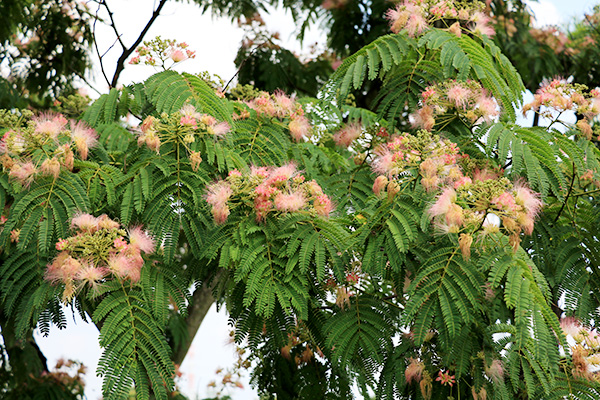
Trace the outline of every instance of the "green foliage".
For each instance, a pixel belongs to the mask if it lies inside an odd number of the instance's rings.
[[[310,68],[279,48],[263,46],[243,55],[241,78],[272,89],[281,88],[280,68],[288,66],[294,77],[285,88],[315,97],[301,99],[302,109],[288,97],[266,95],[245,86],[222,96],[200,75],[166,71],[100,97],[81,116],[99,135],[87,158],[54,175],[35,164],[36,173],[23,178],[20,143],[12,133],[5,137],[0,178],[0,288],[1,322],[20,340],[26,340],[34,327],[47,334],[52,323],[64,328],[63,302],[98,325],[103,353],[98,372],[104,377],[103,396],[108,399],[126,399],[134,389],[137,399],[177,397],[174,378],[176,354],[188,344],[188,323],[198,317],[193,292],[210,288],[215,299],[228,310],[236,341],[251,350],[254,384],[265,398],[346,399],[355,383],[363,395],[380,399],[515,398],[595,398],[599,390],[595,374],[587,369],[588,356],[600,352],[592,337],[599,318],[600,294],[597,188],[600,184],[600,152],[579,126],[569,124],[565,134],[551,126],[527,128],[515,124],[515,107],[519,106],[524,85],[517,71],[492,40],[478,34],[455,35],[440,25],[412,38],[405,32],[381,36],[381,14],[363,20],[364,42],[323,85],[302,75]],[[157,248],[135,259],[142,266],[136,278],[121,272],[131,260],[109,265],[100,278],[58,277],[68,255],[63,240],[74,234],[73,217],[79,213],[104,214],[124,228],[108,241],[105,259],[135,248],[135,225],[151,233]],[[441,122],[419,132],[410,125],[428,87],[451,89],[455,81],[477,80],[500,104],[500,118],[460,118],[467,112],[463,93],[447,95],[449,107],[435,115]],[[591,337],[583,357],[568,339],[570,323]],[[259,6],[253,2],[234,5],[209,1],[205,6],[245,15]],[[39,128],[36,121],[15,128],[17,114],[3,113],[2,131]],[[332,26],[341,26],[340,15],[359,16],[354,4],[330,12]],[[293,132],[292,120],[306,116],[314,134]],[[350,145],[341,138],[349,121],[357,127]],[[274,53],[287,63],[265,67],[264,60]],[[228,125],[225,135],[210,135],[217,121]],[[129,128],[124,118],[131,113],[143,123]]]

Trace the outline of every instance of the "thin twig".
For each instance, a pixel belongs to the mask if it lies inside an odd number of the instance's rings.
[[[106,2],[106,0],[103,0],[100,2],[102,6],[103,5],[108,13],[110,21],[111,21],[110,25],[115,33],[117,37],[118,42],[120,43],[123,50],[127,50],[127,48],[121,39],[121,33],[120,35],[117,29],[116,24],[113,18],[113,13],[109,8]],[[111,49],[114,45],[114,43],[112,47],[111,45]]]
[[[569,189],[566,197],[560,209],[553,222],[555,224],[558,220],[567,203],[573,188],[574,182],[576,177],[575,172],[575,164],[574,161],[572,165],[573,167],[573,174]]]
[[[99,3],[98,2],[98,7],[96,11],[94,22],[92,27],[93,29],[92,31],[94,47],[99,58],[101,72],[105,79],[108,85],[110,86],[110,82],[107,75],[106,74],[103,63],[103,55],[100,55],[100,54],[96,38],[96,24],[99,18],[98,14],[101,6],[103,4]]]

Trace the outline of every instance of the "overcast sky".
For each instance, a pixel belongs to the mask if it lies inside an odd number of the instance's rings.
[[[205,71],[218,74],[227,82],[235,73],[234,59],[243,34],[242,30],[228,20],[201,15],[197,6],[179,2],[168,2],[160,16],[146,36],[147,41],[158,35],[180,41],[186,41],[197,54],[196,59],[181,63],[176,70],[195,73]],[[178,382],[181,390],[192,399],[206,397],[213,394],[207,391],[207,383],[216,378],[215,369],[230,366],[234,362],[233,347],[228,342],[227,316],[224,312],[218,313],[213,307],[203,323],[181,368],[184,375]],[[52,330],[48,338],[38,337],[38,342],[48,359],[50,368],[60,357],[81,360],[88,366],[86,394],[88,399],[95,400],[101,398],[101,379],[95,376],[95,370],[101,351],[98,347],[98,332],[94,326],[69,317],[69,328],[65,331]],[[123,40],[127,44],[132,43],[152,13],[152,2],[147,0],[108,0]],[[538,24],[565,24],[591,10],[600,0],[541,0],[537,2],[528,1],[536,15]],[[294,40],[294,25],[291,16],[278,12],[271,15],[264,15],[268,28],[281,33],[281,38],[288,43],[287,47],[297,51],[302,49]],[[155,72],[152,67],[128,65],[121,77],[122,84],[142,81]],[[116,40],[111,28],[97,24],[100,53],[106,52]],[[104,56],[103,61],[110,79],[113,73],[116,60],[121,53],[116,46]],[[230,393],[235,400],[248,400],[257,398],[246,381],[244,390]],[[95,88],[102,93],[107,92],[108,87],[97,67],[93,77]],[[312,30],[305,41],[305,45],[324,41],[318,30]]]

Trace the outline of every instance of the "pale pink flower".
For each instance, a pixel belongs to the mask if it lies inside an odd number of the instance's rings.
[[[92,289],[96,289],[99,281],[103,279],[107,275],[109,271],[105,268],[95,266],[91,263],[84,262],[77,272],[74,278],[81,281],[85,284],[86,282]]]
[[[250,175],[253,176],[258,176],[264,178],[268,177],[270,172],[268,168],[263,166],[264,167],[258,167],[253,165],[251,168]]]
[[[496,359],[496,360],[491,361],[493,362],[488,366],[486,365],[484,369],[487,376],[497,383],[503,380],[504,374],[504,370],[503,365],[501,360]]]
[[[154,132],[156,128],[157,123],[157,119],[155,117],[151,116],[147,116],[144,120],[140,126],[140,128],[143,133],[147,133],[150,131]]]
[[[145,137],[145,142],[149,149],[156,152],[158,154],[160,150],[161,143],[160,139],[155,133],[151,132],[149,132]]]
[[[475,22],[475,26],[473,30],[475,32],[481,33],[483,35],[492,36],[496,33],[493,28],[490,24],[491,22],[491,18],[481,11],[476,11],[471,18],[472,21]]]
[[[428,106],[425,106],[420,109],[418,109],[416,114],[412,114],[413,120],[413,126],[422,128],[428,131],[431,131],[435,125],[436,122],[434,116],[434,111],[432,107]]]
[[[114,238],[113,244],[116,250],[118,251],[122,251],[127,250],[128,246],[127,242],[125,241],[123,237],[119,237],[115,239]]]
[[[71,221],[71,228],[76,228],[83,232],[92,233],[98,231],[98,219],[92,215],[85,213],[77,213]]]
[[[68,252],[64,251],[58,254],[51,264],[48,264],[45,272],[44,279],[52,283],[63,282],[69,279],[72,279],[72,275],[66,275],[63,269],[63,265],[70,256]]]
[[[234,170],[229,171],[228,176],[231,177],[242,177],[242,173],[238,170],[236,169],[232,169]]]
[[[207,127],[207,132],[216,136],[223,136],[229,132],[231,128],[227,122],[220,122],[220,123]]]
[[[107,266],[110,271],[116,276],[121,279],[126,279],[129,275],[129,270],[136,268],[131,261],[132,261],[127,255],[121,253],[117,254],[111,254],[107,261]]]
[[[35,166],[31,161],[28,161],[24,163],[17,162],[10,168],[9,176],[17,180],[23,185],[27,187],[33,182],[37,170]]]
[[[310,135],[311,126],[308,120],[305,116],[293,116],[289,123],[288,128],[292,137],[293,137],[296,142],[299,142],[304,137],[308,138]]]
[[[410,358],[410,362],[405,371],[405,379],[407,384],[411,384],[413,381],[419,383],[422,378],[422,374],[425,369],[425,365],[420,361],[414,358]]]
[[[489,121],[491,118],[499,115],[499,112],[497,104],[493,98],[485,95],[479,98],[476,105],[485,121]]]
[[[51,138],[56,139],[58,135],[65,127],[68,122],[66,118],[61,114],[55,114],[50,112],[41,114],[33,118],[35,125],[35,132],[38,133],[44,134]]]
[[[373,191],[375,195],[379,196],[382,190],[387,186],[388,182],[388,178],[383,175],[381,175],[376,178],[374,183],[373,186]]]
[[[274,99],[276,107],[276,115],[280,118],[282,118],[293,113],[294,109],[295,109],[296,103],[292,97],[286,96],[284,92],[280,90],[276,90],[274,94]]]
[[[459,22],[455,22],[455,23],[451,25],[448,29],[449,32],[457,36],[457,37],[461,37],[462,33],[462,30]]]
[[[447,92],[447,96],[449,100],[455,104],[456,108],[460,108],[465,109],[470,95],[470,90],[464,87],[458,83],[449,88]]]
[[[517,206],[515,200],[515,199],[511,193],[505,191],[501,194],[492,200],[492,203],[499,207],[500,208],[511,211],[516,210]]]
[[[380,145],[375,152],[377,156],[372,167],[374,171],[378,174],[383,175],[387,175],[389,176],[394,174],[394,154],[388,149]]]
[[[118,229],[120,226],[120,224],[113,220],[109,218],[106,214],[103,214],[98,217],[98,225],[99,229],[105,229],[109,230],[114,229]]]
[[[71,121],[71,138],[75,144],[80,155],[83,160],[87,160],[88,152],[89,148],[94,147],[97,142],[97,135],[94,129],[89,127],[84,121],[79,121],[77,122]]]
[[[206,201],[214,207],[221,205],[221,206],[226,204],[228,200],[233,194],[231,187],[227,182],[223,181],[219,181],[209,185],[207,187],[208,192],[205,197]]]
[[[194,129],[196,129],[198,128],[197,124],[197,120],[193,116],[183,115],[180,119],[180,125],[190,127]]]
[[[333,139],[335,143],[339,146],[344,147],[349,147],[353,141],[361,136],[362,132],[362,125],[358,122],[355,122],[348,124],[334,135],[333,134]]]
[[[187,59],[188,55],[183,51],[179,49],[171,49],[169,56],[175,63],[183,61]]]
[[[517,183],[515,186],[515,193],[516,191],[515,199],[516,203],[523,206],[528,216],[532,218],[535,218],[539,212],[542,206],[542,202],[540,199],[538,194],[532,191],[521,183]]]
[[[459,205],[452,203],[449,207],[445,217],[447,224],[451,225],[462,226],[464,219],[464,214],[463,210]]]
[[[322,195],[315,198],[314,203],[314,208],[318,215],[324,216],[328,217],[332,210],[333,211],[334,207],[330,199],[327,195]]]
[[[288,194],[280,193],[275,197],[274,202],[276,209],[280,211],[291,212],[300,211],[306,204],[306,199],[303,193],[299,192],[293,192]]]
[[[128,229],[129,239],[129,246],[142,251],[147,254],[152,254],[155,250],[155,242],[153,238],[145,231],[139,226]]]
[[[41,171],[43,175],[47,176],[51,176],[55,179],[57,179],[60,173],[60,163],[56,157],[52,157],[54,158],[44,160],[44,161],[41,166]]]
[[[140,56],[138,55],[134,56],[129,62],[129,64],[136,65],[140,63]]]
[[[286,181],[290,179],[297,171],[295,163],[289,163],[284,165],[273,170],[269,176],[269,180],[277,181],[282,180]]]
[[[214,206],[213,206],[211,211],[216,224],[219,225],[225,223],[226,220],[230,213],[229,207],[225,204],[218,204]]]
[[[437,200],[427,211],[430,216],[433,217],[446,214],[449,210],[451,205],[456,201],[456,191],[452,188],[446,188],[439,196]]]
[[[561,319],[560,326],[566,336],[577,337],[583,329],[575,317],[566,317]]]
[[[472,179],[469,177],[464,176],[458,180],[454,183],[454,187],[455,189],[460,187],[462,186],[469,185],[472,183]]]
[[[191,151],[189,157],[191,166],[193,171],[197,171],[202,161],[201,152]]]
[[[414,37],[417,35],[419,35],[429,27],[427,21],[422,15],[418,14],[414,14],[409,17],[407,22],[405,28],[407,32],[410,37]]]

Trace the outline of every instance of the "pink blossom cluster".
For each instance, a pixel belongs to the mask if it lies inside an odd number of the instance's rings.
[[[535,219],[541,209],[542,205],[539,195],[530,189],[522,182],[512,183],[506,178],[492,178],[482,174],[465,183],[454,187],[448,186],[436,197],[436,201],[431,205],[427,212],[434,221],[437,230],[444,233],[460,233],[459,244],[464,257],[468,260],[475,233],[484,235],[498,231],[502,231],[509,235],[509,240],[512,246],[516,249],[520,242],[520,233],[529,235],[533,232]]]
[[[163,40],[159,36],[152,40],[144,42],[143,46],[139,46],[136,50],[136,54],[129,62],[129,64],[137,65],[142,63],[146,65],[156,66],[157,65],[164,67],[166,62],[170,60],[174,63],[178,63],[186,60],[195,58],[195,52],[189,49],[189,45],[184,42],[179,43],[174,40],[168,39]]]
[[[359,121],[355,121],[344,125],[338,132],[333,135],[333,139],[337,146],[348,148],[354,141],[360,137],[363,131],[363,127]]]
[[[391,9],[386,13],[386,17],[390,22],[392,32],[397,33],[405,29],[409,36],[414,37],[421,34],[433,26],[438,20],[445,24],[447,20],[456,22],[446,24],[446,29],[456,35],[461,36],[463,27],[469,31],[475,33],[490,36],[494,36],[494,29],[490,26],[491,18],[482,11],[482,7],[476,3],[468,7],[465,6],[463,2],[451,0],[404,0],[397,5],[395,9]]]
[[[421,174],[421,183],[426,191],[430,192],[446,185],[461,185],[467,181],[457,161],[467,156],[461,155],[455,143],[422,130],[415,136],[406,133],[393,137],[391,141],[378,147],[375,152],[377,156],[374,161],[373,166],[374,171],[380,175],[375,181],[373,189],[377,196],[390,184],[388,178],[397,181],[402,181],[411,177],[405,173],[411,169]]]
[[[208,186],[205,199],[212,207],[212,213],[216,223],[221,224],[225,222],[230,213],[230,207],[234,204],[244,204],[251,207],[255,212],[257,221],[263,221],[270,212],[288,213],[293,212],[305,212],[326,217],[330,214],[334,207],[330,199],[315,180],[306,181],[304,176],[297,170],[294,164],[290,163],[280,167],[251,167],[250,172],[243,175],[239,170],[231,170],[227,179],[218,181]]]
[[[197,170],[202,160],[200,153],[189,147],[196,141],[196,137],[203,135],[209,135],[221,137],[227,134],[231,128],[227,122],[220,122],[212,116],[198,112],[192,104],[186,104],[177,112],[171,115],[165,115],[158,118],[151,116],[146,117],[139,127],[138,138],[138,146],[146,145],[150,150],[160,153],[161,145],[165,143],[179,141],[184,144],[188,151],[191,166],[194,171]]]
[[[566,317],[561,319],[560,326],[566,336],[573,340],[567,340],[573,360],[573,366],[572,373],[574,377],[587,380],[600,381],[600,374],[597,367],[600,366],[600,336],[596,330],[585,327],[575,317]]]
[[[431,131],[436,124],[445,123],[454,118],[456,113],[463,121],[473,124],[483,121],[487,122],[499,115],[499,108],[497,102],[486,91],[479,83],[471,80],[465,82],[461,81],[451,80],[427,87],[421,94],[421,108],[411,115],[415,127],[421,128]]]
[[[260,115],[265,115],[271,118],[289,119],[288,127],[290,134],[296,142],[300,142],[304,138],[309,138],[312,133],[312,128],[308,119],[305,115],[301,104],[298,103],[293,96],[288,96],[281,91],[277,91],[272,95],[266,92],[262,92],[259,96],[244,103],[249,107],[254,110]]]
[[[34,116],[23,126],[13,126],[5,132],[0,142],[0,161],[10,177],[26,186],[32,183],[37,175],[52,176],[55,180],[59,175],[62,168],[72,171],[75,157],[72,147],[76,149],[80,159],[87,160],[89,149],[97,145],[97,133],[83,121],[68,120],[61,114],[47,112]],[[44,151],[40,151],[43,147]]]
[[[139,226],[130,228],[126,231],[119,226],[121,225],[104,214],[98,217],[85,213],[79,213],[72,219],[71,226],[75,234],[65,239],[59,239],[55,247],[59,252],[51,264],[46,267],[45,279],[53,283],[61,283],[65,285],[63,300],[68,301],[80,290],[87,285],[93,292],[97,291],[100,285],[113,277],[121,281],[129,280],[133,283],[140,281],[141,271],[144,261],[142,254],[152,254],[155,250],[155,240]]]
[[[572,84],[563,79],[554,79],[541,86],[534,96],[534,100],[523,107],[524,114],[533,109],[534,111],[547,118],[554,119],[553,111],[560,113],[571,110],[584,117],[575,124],[586,138],[591,139],[593,135],[593,131],[591,126],[590,121],[600,114],[600,89],[593,89],[589,91],[586,85]]]

